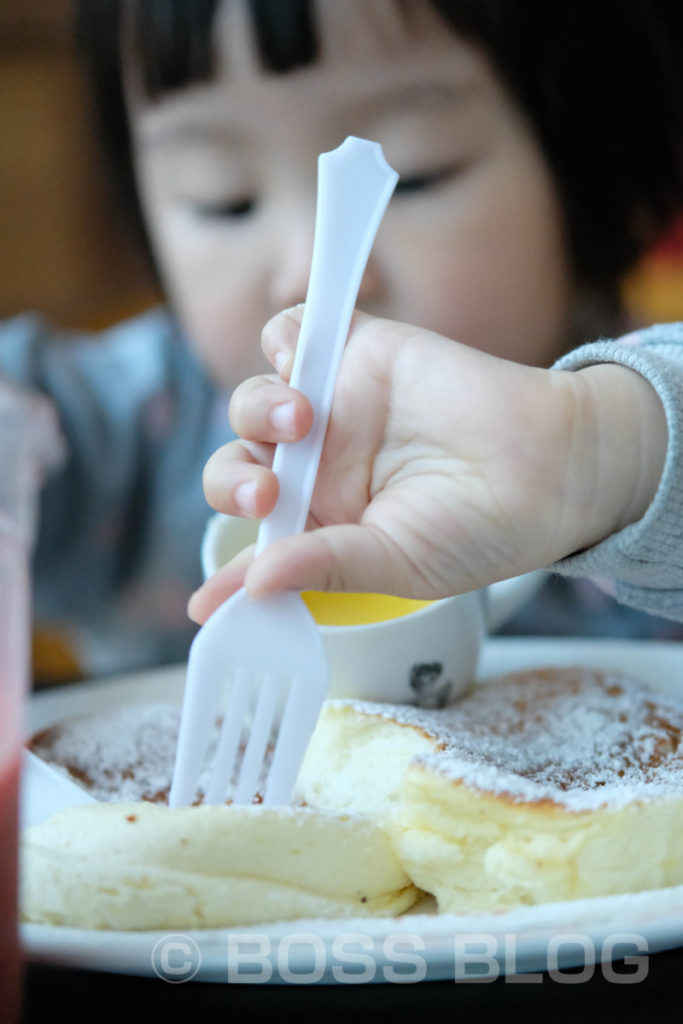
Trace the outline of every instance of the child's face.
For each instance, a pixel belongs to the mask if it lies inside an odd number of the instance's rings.
[[[317,6],[323,55],[316,64],[282,75],[262,72],[251,41],[249,23],[238,0],[225,0],[216,28],[220,68],[212,83],[192,86],[153,104],[130,99],[137,165],[149,227],[168,294],[200,358],[219,382],[228,387],[265,367],[259,344],[262,324],[277,311],[304,300],[312,246],[318,153],[337,147],[349,133],[379,141],[401,180],[380,228],[357,305],[368,312],[425,327],[495,354],[536,365],[548,365],[565,341],[573,289],[558,198],[546,163],[527,123],[481,53],[443,26],[426,0],[411,4],[411,33],[388,0],[320,0]]]

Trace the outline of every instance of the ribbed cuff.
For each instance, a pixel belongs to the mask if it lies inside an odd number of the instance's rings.
[[[628,367],[640,374],[652,384],[662,403],[668,427],[668,446],[663,472],[656,495],[641,519],[609,537],[599,544],[554,563],[550,569],[563,575],[604,577],[614,581],[612,589],[618,600],[664,614],[671,613],[671,604],[681,605],[683,601],[683,412],[683,324],[668,324],[631,335],[620,341],[601,341],[585,345],[560,359],[552,368],[575,371],[595,364],[613,363]]]

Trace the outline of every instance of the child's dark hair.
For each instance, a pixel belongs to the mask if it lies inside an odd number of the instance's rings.
[[[563,203],[574,268],[578,281],[613,294],[623,276],[683,208],[683,3],[679,0],[476,0],[429,0],[455,30],[479,46],[489,57],[531,121],[554,174]],[[87,66],[106,155],[113,169],[117,187],[144,238],[133,173],[130,142],[121,77],[121,52],[125,35],[140,65],[143,85],[151,99],[212,75],[212,26],[220,0],[77,0],[79,45]],[[264,68],[277,74],[317,60],[315,4],[309,0],[248,0]],[[413,0],[385,0],[407,10]]]

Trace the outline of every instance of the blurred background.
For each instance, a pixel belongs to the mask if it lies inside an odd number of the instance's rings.
[[[0,318],[34,308],[65,327],[99,328],[158,302],[158,295],[111,205],[90,128],[87,98],[71,42],[71,0],[0,0],[0,310]],[[645,321],[683,319],[683,223],[624,285],[629,306]]]
[[[72,47],[71,0],[0,0],[0,279],[0,318],[27,310],[37,310],[64,326],[100,327],[145,308],[158,298],[111,204],[90,129],[87,98]]]

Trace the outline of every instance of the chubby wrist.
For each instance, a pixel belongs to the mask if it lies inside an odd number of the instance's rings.
[[[603,363],[569,372],[576,403],[576,442],[572,448],[578,462],[571,471],[575,474],[586,473],[575,493],[581,494],[584,507],[579,513],[578,540],[574,550],[590,547],[642,518],[656,494],[666,457],[668,433],[664,408],[653,386],[640,373],[619,364]]]

